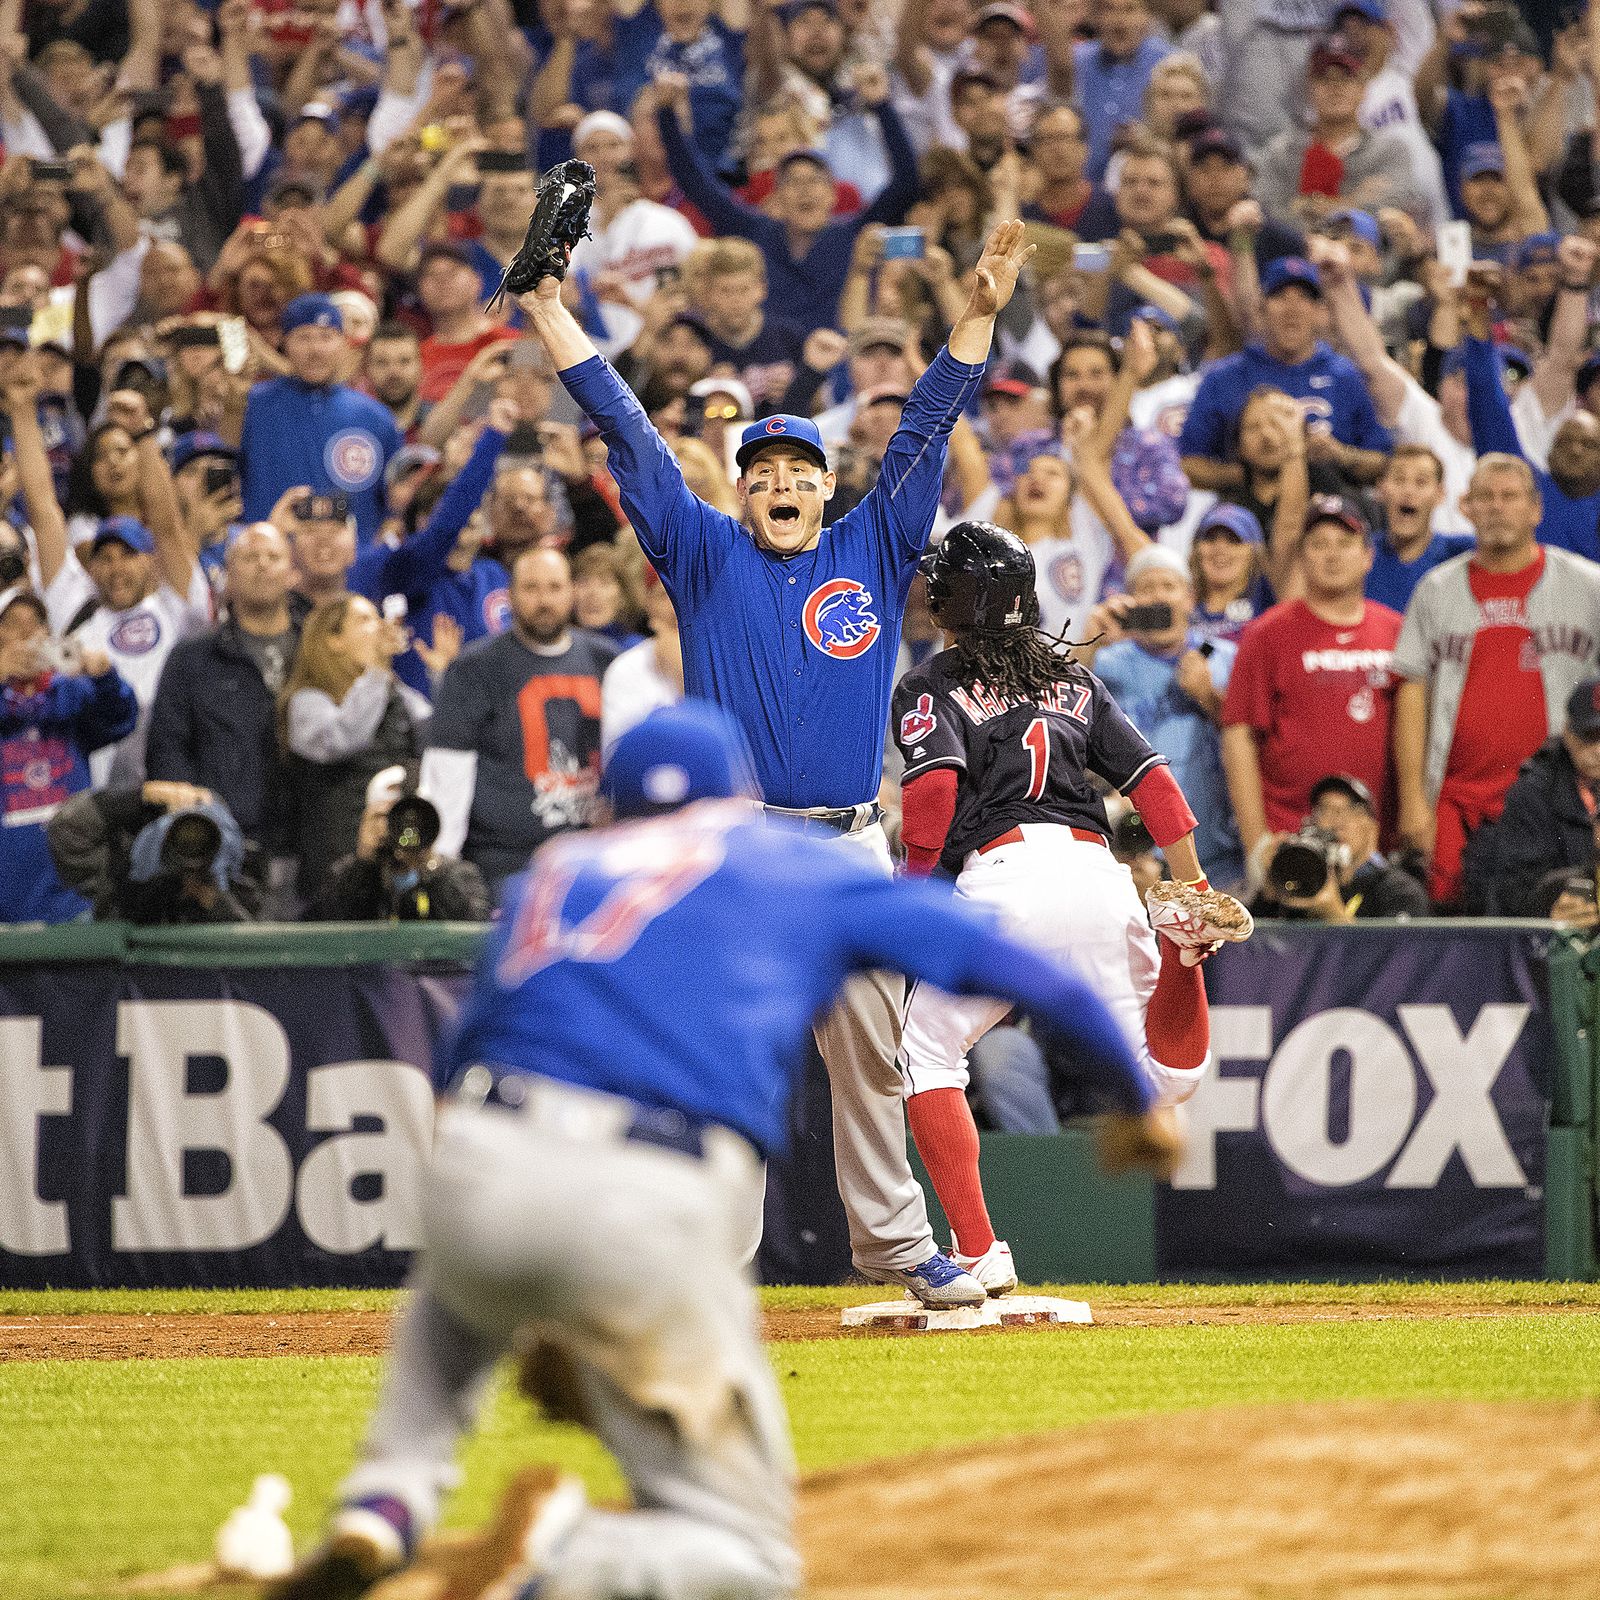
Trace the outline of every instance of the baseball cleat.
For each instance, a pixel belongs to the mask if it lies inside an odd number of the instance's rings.
[[[390,1574],[404,1568],[410,1556],[410,1518],[398,1502],[385,1500],[354,1503],[343,1507],[333,1517],[327,1540],[287,1577],[265,1589],[266,1600],[357,1600]]]
[[[551,1561],[588,1506],[581,1483],[549,1466],[537,1466],[519,1473],[506,1488],[494,1518],[479,1531],[465,1536],[445,1534],[425,1546],[414,1563],[370,1592],[366,1600],[518,1600],[539,1595]]]
[[[1224,943],[1247,940],[1254,928],[1250,912],[1234,897],[1213,889],[1197,890],[1172,881],[1161,881],[1147,890],[1146,901],[1152,928],[1179,947],[1184,965],[1197,965]]]
[[[982,1255],[975,1257],[964,1256],[953,1241],[951,1258],[982,1285],[991,1298],[997,1298],[1017,1289],[1018,1279],[1009,1243],[997,1240]]]
[[[983,1305],[989,1294],[982,1284],[943,1253],[937,1252],[926,1261],[911,1269],[881,1269],[868,1275],[880,1282],[900,1284],[928,1309],[949,1309],[957,1307]]]

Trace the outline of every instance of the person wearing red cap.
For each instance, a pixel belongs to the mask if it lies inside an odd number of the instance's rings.
[[[1420,219],[1430,214],[1430,197],[1414,172],[1411,153],[1401,135],[1389,130],[1367,132],[1359,120],[1364,90],[1363,57],[1340,36],[1331,36],[1312,50],[1305,79],[1313,123],[1308,131],[1288,130],[1276,137],[1264,152],[1258,176],[1257,196],[1270,215],[1315,221],[1340,203],[1374,210],[1393,205]]]

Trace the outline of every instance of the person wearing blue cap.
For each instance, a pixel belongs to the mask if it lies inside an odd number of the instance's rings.
[[[673,602],[681,624],[686,690],[725,705],[749,737],[763,800],[889,871],[877,800],[896,655],[906,597],[938,507],[949,432],[979,386],[998,314],[1010,301],[1021,268],[1033,253],[1015,220],[998,226],[988,237],[967,305],[941,351],[916,383],[866,499],[824,530],[824,511],[837,486],[818,429],[810,418],[779,414],[748,425],[737,449],[739,518],[717,511],[689,491],[675,457],[561,299],[554,277],[518,299],[567,389],[599,427],[626,514]],[[900,984],[886,979],[852,984],[847,1003],[819,1023],[818,1038],[834,1090],[836,1164],[857,1266],[870,1277],[903,1284],[933,1304],[982,1303],[984,1288],[935,1249],[924,1200],[907,1162],[900,1078],[894,1067],[900,1012]]]
[[[337,380],[346,352],[342,315],[327,294],[308,293],[291,300],[282,313],[283,352],[291,370],[288,375],[254,385],[247,400],[239,455],[244,521],[266,521],[284,492],[297,487],[348,498],[361,543],[376,537],[385,512],[384,467],[403,442],[394,417],[384,405]]]
[[[1333,351],[1323,338],[1327,319],[1320,271],[1304,258],[1286,257],[1270,263],[1262,275],[1262,339],[1215,363],[1201,381],[1178,441],[1184,469],[1194,487],[1227,494],[1245,487],[1246,474],[1238,459],[1237,424],[1249,396],[1260,387],[1276,388],[1301,401],[1306,417],[1309,460],[1331,466],[1352,483],[1369,483],[1377,477],[1393,439],[1380,422],[1364,379],[1350,359]]]
[[[24,505],[37,548],[42,596],[53,632],[72,639],[80,649],[104,654],[137,699],[137,722],[116,744],[104,744],[88,760],[94,784],[136,785],[144,779],[147,726],[160,675],[176,643],[211,624],[211,590],[181,527],[171,481],[145,401],[128,391],[117,391],[108,402],[108,416],[135,439],[142,495],[149,505],[149,525],[127,514],[103,518],[81,557],[70,545],[67,520],[58,501],[37,415],[38,372],[25,360],[10,368],[3,393]]]
[[[419,1206],[423,1246],[358,1462],[341,1485],[326,1540],[268,1600],[324,1600],[354,1595],[407,1562],[436,1523],[460,1438],[477,1420],[496,1361],[531,1336],[542,1348],[526,1369],[548,1406],[593,1431],[619,1461],[636,1511],[590,1510],[579,1481],[543,1469],[506,1508],[493,1565],[474,1574],[482,1594],[784,1598],[801,1587],[794,1533],[794,1464],[782,1399],[760,1342],[754,1287],[742,1251],[766,1159],[788,1145],[789,1104],[810,1022],[852,972],[888,966],[952,994],[1000,996],[1061,1029],[1078,1074],[1111,1109],[1096,1131],[1108,1166],[1169,1172],[1181,1144],[1112,1014],[1081,977],[1012,939],[943,883],[891,880],[790,824],[768,822],[754,806],[750,750],[728,714],[701,701],[659,710],[617,741],[602,781],[621,825],[552,841],[512,885],[436,1074],[444,1099]]]

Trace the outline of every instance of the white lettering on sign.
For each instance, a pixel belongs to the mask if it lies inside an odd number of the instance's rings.
[[[289,1079],[290,1051],[282,1027],[264,1008],[241,1001],[138,1001],[119,1003],[116,1048],[129,1062],[126,1196],[112,1199],[112,1239],[115,1250],[231,1251],[255,1246],[275,1233],[288,1215],[293,1167],[284,1140],[265,1120],[279,1103]],[[188,1151],[221,1152],[228,1165],[228,1181],[218,1194],[184,1194],[184,1155]],[[191,1058],[217,1058],[225,1064],[225,1084],[216,1092],[191,1094],[186,1086]]]
[[[356,1253],[367,1249],[412,1250],[420,1245],[418,1185],[423,1157],[430,1144],[434,1100],[427,1076],[402,1062],[385,1060],[351,1062],[315,1068],[308,1075],[307,1130],[335,1134],[318,1145],[301,1165],[295,1206],[304,1232],[313,1245],[334,1253]],[[380,1192],[372,1199],[357,1199],[351,1191],[355,1178],[375,1175],[381,1182]],[[382,1132],[352,1132],[357,1117],[381,1118]]]
[[[1173,1184],[1178,1189],[1215,1189],[1217,1135],[1260,1130],[1280,1163],[1306,1181],[1331,1188],[1369,1181],[1388,1166],[1385,1187],[1424,1189],[1436,1185],[1452,1155],[1459,1153],[1470,1180],[1479,1188],[1524,1187],[1529,1181],[1509,1143],[1491,1095],[1532,1009],[1518,1002],[1485,1004],[1463,1036],[1446,1005],[1401,1005],[1396,1011],[1404,1036],[1372,1012],[1340,1007],[1302,1020],[1272,1049],[1270,1008],[1263,1006],[1220,1006],[1212,1008],[1213,1054],[1219,1063],[1268,1062],[1262,1075],[1209,1073],[1188,1103],[1188,1145]],[[1340,1060],[1348,1062],[1347,1123],[1338,1139],[1333,1136],[1334,1070]],[[1431,1089],[1431,1098],[1418,1115],[1421,1081]]]
[[[70,1068],[42,1065],[42,1022],[37,1017],[0,1018],[0,1249],[23,1255],[63,1254],[69,1250],[69,1223],[65,1203],[41,1201],[37,1192],[40,1118],[67,1114],[71,1106],[72,1078]]]

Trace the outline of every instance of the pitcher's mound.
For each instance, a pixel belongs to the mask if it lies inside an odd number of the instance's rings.
[[[1343,1402],[1153,1415],[901,1461],[877,1461],[808,1479],[800,1513],[809,1600],[1177,1600],[1600,1600],[1600,1403]]]

